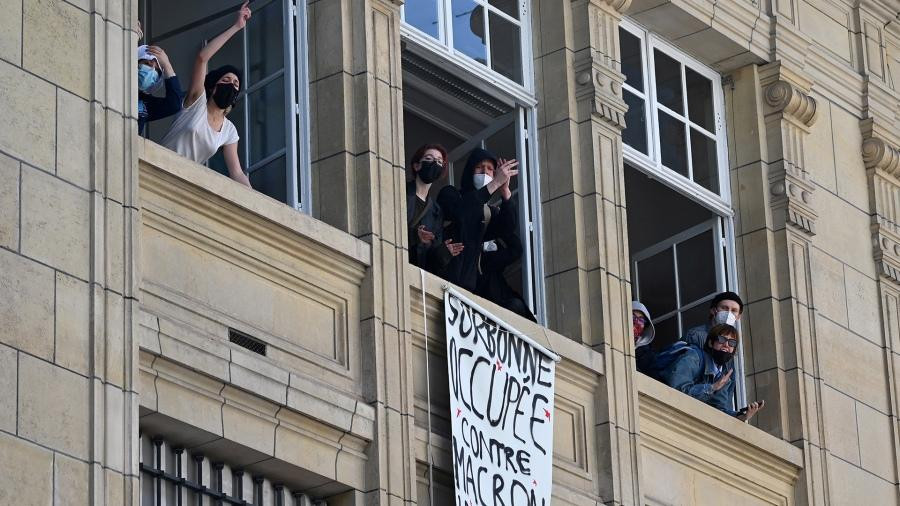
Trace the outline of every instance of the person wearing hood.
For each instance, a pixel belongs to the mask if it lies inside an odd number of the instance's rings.
[[[655,337],[655,329],[649,312],[645,305],[637,301],[632,301],[632,312],[633,334],[635,353],[636,365],[637,371],[649,375],[656,358],[656,354],[653,350],[651,344]]]
[[[185,94],[170,62],[166,53],[158,46],[140,45],[137,50],[138,66],[138,134],[143,134],[147,123],[173,115],[180,111]],[[166,94],[162,97],[152,95],[164,85]]]
[[[514,230],[517,219],[517,212],[509,185],[510,180],[518,174],[518,161],[499,159],[487,150],[476,148],[471,153],[463,171],[459,189],[449,185],[443,188],[438,196],[437,201],[450,224],[445,230],[444,237],[463,245],[463,251],[451,260],[445,271],[445,279],[472,292],[476,291],[480,262],[485,242],[496,238],[512,225]],[[498,191],[501,197],[500,207],[488,205],[488,201]]]
[[[207,73],[208,62],[232,36],[243,30],[252,15],[246,0],[239,10],[232,26],[211,40],[198,52],[192,73],[190,86],[183,108],[162,140],[162,145],[198,163],[205,164],[221,147],[230,178],[251,188],[249,179],[242,169],[238,152],[239,135],[236,128],[226,117],[237,101],[242,83],[242,73],[235,67],[226,65]]]
[[[438,144],[426,144],[417,149],[410,161],[410,171],[414,179],[408,182],[406,188],[409,259],[410,263],[440,276],[452,258],[460,254],[464,248],[462,244],[443,239],[443,213],[440,206],[429,194],[430,188],[435,181],[445,176],[447,155],[444,147]]]
[[[736,327],[738,322],[741,318],[743,309],[743,303],[740,297],[734,292],[727,291],[717,294],[711,301],[709,309],[709,317],[708,322],[688,329],[681,340],[698,347],[703,348],[707,338],[707,335],[712,327],[719,324],[726,324]]]
[[[702,349],[692,345],[684,345],[686,349],[662,374],[664,382],[674,389],[678,390],[743,421],[749,421],[764,405],[763,401],[754,402],[738,412],[732,409],[735,388],[733,359],[739,340],[737,329],[730,324],[717,324],[710,328]]]

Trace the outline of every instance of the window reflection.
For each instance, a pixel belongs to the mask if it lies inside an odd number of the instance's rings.
[[[483,7],[472,0],[453,0],[452,5],[453,21],[453,45],[455,49],[483,64],[487,64],[485,37],[485,21]]]
[[[439,38],[438,11],[438,0],[407,0],[405,4],[405,21],[423,32],[435,38]]]
[[[491,54],[491,65],[494,70],[516,82],[522,82],[522,71],[519,27],[496,14],[490,13]]]

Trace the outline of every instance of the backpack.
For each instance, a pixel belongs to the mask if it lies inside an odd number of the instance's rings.
[[[703,353],[700,349],[693,345],[679,340],[667,347],[657,353],[653,363],[646,374],[659,381],[665,382],[663,375],[675,362],[682,354],[692,351],[696,353]]]

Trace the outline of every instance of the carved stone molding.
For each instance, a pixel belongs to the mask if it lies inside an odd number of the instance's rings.
[[[618,12],[623,14],[630,6],[633,0],[591,0],[592,3],[600,5],[607,5]]]
[[[765,98],[766,102],[773,110],[782,112],[785,116],[799,123],[808,129],[816,121],[817,105],[816,100],[787,81],[782,80],[778,80],[767,87],[765,91]]]
[[[880,171],[889,176],[900,178],[900,149],[890,145],[880,138],[872,137],[864,140],[861,148],[863,160],[867,169],[874,169]]]
[[[900,286],[900,147],[892,145],[880,137],[867,137],[861,145],[862,157],[868,172],[872,211],[873,257],[881,274]],[[871,131],[871,121],[868,125],[864,120],[863,132]]]
[[[761,73],[761,82],[765,104],[765,118],[769,160],[772,160],[769,173],[770,204],[777,217],[806,235],[815,236],[815,224],[817,217],[813,204],[815,186],[805,166],[804,139],[817,118],[817,102],[809,93],[811,83],[777,64],[766,65]]]

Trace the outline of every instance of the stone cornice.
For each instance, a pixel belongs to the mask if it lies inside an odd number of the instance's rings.
[[[785,116],[798,122],[808,128],[815,122],[817,115],[817,105],[816,100],[794,85],[784,80],[778,80],[765,88],[765,100],[774,112],[780,112]]]

